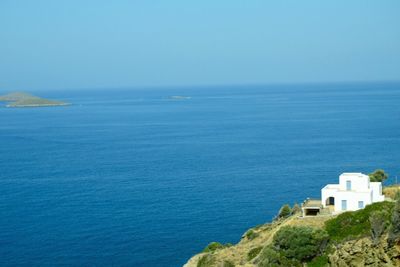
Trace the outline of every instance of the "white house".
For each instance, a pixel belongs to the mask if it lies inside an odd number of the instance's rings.
[[[329,208],[334,213],[348,210],[352,211],[364,208],[367,205],[376,202],[384,201],[384,197],[382,194],[382,186],[381,182],[370,182],[369,176],[361,173],[344,173],[339,176],[339,184],[327,184],[321,191],[321,200],[323,208]]]

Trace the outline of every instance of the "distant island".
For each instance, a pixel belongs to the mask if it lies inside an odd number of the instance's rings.
[[[182,100],[191,99],[191,97],[189,96],[182,96],[176,95],[178,96],[170,96],[169,99],[178,100]]]
[[[1,96],[0,97],[0,101],[5,102],[7,102],[6,107],[42,107],[59,106],[63,106],[70,105],[70,103],[68,103],[60,101],[47,99],[35,96],[31,94],[22,92],[14,92]]]

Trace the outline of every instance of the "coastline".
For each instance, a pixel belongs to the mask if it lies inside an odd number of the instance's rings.
[[[383,201],[372,203],[361,209],[333,214],[324,214],[305,216],[301,210],[293,208],[288,215],[281,217],[282,207],[276,217],[271,222],[259,225],[249,229],[242,235],[240,241],[235,244],[222,244],[218,242],[211,242],[204,249],[187,260],[183,267],[234,267],[298,266],[322,267],[333,266],[364,266],[374,262],[374,266],[381,266],[386,263],[390,264],[385,266],[400,266],[400,235],[391,230],[397,227],[395,212],[400,212],[400,201],[399,197],[400,187],[397,183],[384,187],[383,192],[386,197]],[[298,253],[302,252],[303,247],[318,241],[311,239],[318,235],[322,237],[320,247],[301,260],[295,261],[297,253],[284,254],[297,245]],[[302,239],[311,238],[300,246],[297,242]],[[285,255],[292,255],[286,259]],[[303,235],[308,231],[308,236]],[[287,235],[288,231],[293,233]]]
[[[250,228],[244,233],[243,233],[239,242],[233,245],[229,244],[222,245],[222,247],[211,251],[206,251],[210,244],[203,250],[189,258],[183,267],[224,266],[222,267],[229,266],[253,267],[258,266],[259,256],[261,253],[261,247],[265,247],[272,244],[274,236],[281,228],[289,226],[302,227],[311,227],[319,229],[323,229],[325,222],[336,216],[301,217],[301,213],[296,213],[285,218],[269,222]],[[249,258],[250,252],[253,251],[258,250],[259,254],[257,254],[253,257]],[[204,265],[202,263],[207,258],[211,259],[210,255],[213,259]]]

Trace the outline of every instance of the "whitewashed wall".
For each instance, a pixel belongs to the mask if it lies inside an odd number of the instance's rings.
[[[359,173],[344,173],[339,176],[339,184],[330,184],[324,187],[321,191],[321,204],[326,208],[326,200],[330,197],[334,197],[334,204],[335,212],[342,212],[342,200],[347,200],[347,206],[346,210],[353,211],[359,209],[359,201],[363,201],[363,208],[367,205],[375,202],[379,202],[384,200],[384,196],[382,194],[382,186],[380,182],[370,182],[369,177],[366,175]],[[347,181],[351,181],[351,190],[347,190]]]

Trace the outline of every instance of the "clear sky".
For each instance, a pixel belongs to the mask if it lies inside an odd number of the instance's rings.
[[[400,0],[356,0],[314,1],[220,0],[182,1],[170,0],[159,1],[87,0],[0,0],[0,89],[20,90],[31,89],[46,89],[191,85],[256,84],[310,82],[323,82],[400,80]]]

